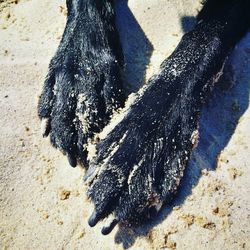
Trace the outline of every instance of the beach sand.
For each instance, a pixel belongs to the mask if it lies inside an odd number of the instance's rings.
[[[209,102],[204,108],[199,130],[200,138],[198,146],[194,152],[176,198],[169,206],[165,207],[158,217],[149,224],[136,229],[118,227],[108,236],[101,236],[102,222],[94,228],[88,227],[87,220],[93,207],[85,195],[86,189],[82,180],[85,171],[79,167],[74,169],[70,167],[65,156],[51,146],[48,138],[43,140],[40,131],[40,122],[37,115],[37,103],[50,60],[59,44],[66,18],[65,2],[60,0],[0,0],[0,7],[0,138],[0,249],[96,249],[190,249],[250,249],[249,237],[250,233],[250,166],[249,162],[250,148],[250,114],[249,101],[250,79],[250,33],[237,46],[230,61],[234,75],[234,85],[228,89],[222,88],[219,83]],[[121,14],[118,20],[127,64],[125,71],[130,89],[136,91],[143,83],[144,75],[147,80],[153,73],[157,73],[160,63],[171,53],[178,43],[183,33],[191,28],[200,5],[198,0],[132,0],[126,1],[118,0],[118,8]]]

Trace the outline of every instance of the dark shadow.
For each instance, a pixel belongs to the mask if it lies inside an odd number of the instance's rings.
[[[204,106],[200,120],[200,125],[199,130],[200,138],[198,146],[194,151],[188,165],[184,176],[180,185],[178,193],[172,203],[165,206],[154,220],[137,228],[131,228],[120,226],[115,238],[115,243],[122,244],[125,249],[131,248],[138,237],[147,236],[148,232],[155,226],[159,224],[171,214],[173,207],[183,204],[185,200],[192,192],[193,187],[197,185],[201,175],[201,171],[204,169],[211,171],[216,169],[217,159],[218,156],[227,145],[235,130],[240,118],[248,108],[249,104],[250,80],[250,54],[248,49],[250,42],[250,33],[248,33],[236,47],[228,61],[225,71],[226,73],[229,68],[233,68],[234,76],[234,84],[231,88],[226,90],[222,84],[218,83],[217,84],[210,98],[208,103]]]
[[[186,33],[192,30],[195,25],[197,21],[196,22],[196,17],[192,16],[183,16],[180,21],[181,23],[182,29],[184,32],[185,33]]]
[[[149,64],[153,49],[152,45],[145,35],[142,29],[135,18],[128,6],[128,0],[117,0],[115,5],[117,14],[116,17],[116,21],[119,33],[123,51],[125,62],[124,73],[124,77],[125,87],[128,93],[133,92],[137,92],[142,85],[144,84],[145,80],[146,66]]]

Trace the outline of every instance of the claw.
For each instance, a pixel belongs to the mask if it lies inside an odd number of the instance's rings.
[[[47,137],[48,136],[50,132],[50,127],[51,129],[50,124],[50,119],[48,118],[42,118],[41,123],[41,133],[43,137]]]
[[[69,153],[67,155],[69,163],[73,168],[75,168],[77,164],[77,161],[75,156]]]
[[[86,184],[90,185],[90,184],[93,180],[95,177],[97,173],[97,171],[95,170],[97,170],[96,166],[92,164],[88,169],[84,177],[83,176],[83,181],[87,183]]]
[[[90,217],[88,221],[88,223],[90,227],[94,227],[98,222],[101,218],[101,217],[95,210]]]
[[[118,223],[119,222],[117,218],[112,214],[113,215],[110,215],[107,219],[105,224],[101,231],[102,234],[104,235],[108,235],[114,228]]]

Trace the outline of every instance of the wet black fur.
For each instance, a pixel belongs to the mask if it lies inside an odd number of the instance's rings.
[[[99,220],[113,213],[117,221],[133,223],[139,223],[155,214],[157,205],[168,202],[173,198],[195,143],[194,135],[198,127],[199,116],[203,105],[213,88],[218,74],[221,70],[228,55],[238,41],[246,32],[250,25],[249,11],[250,5],[248,0],[209,0],[204,5],[197,18],[197,23],[193,30],[184,35],[181,41],[171,56],[162,63],[160,73],[152,77],[144,91],[138,94],[136,100],[128,110],[123,120],[110,132],[106,138],[98,143],[96,157],[91,161],[87,177],[91,179],[88,194],[96,206],[89,222],[93,227]],[[122,105],[123,99],[120,91],[122,87],[118,68],[122,65],[122,55],[113,17],[113,1],[73,0],[68,2],[69,16],[63,39],[56,55],[52,60],[39,107],[39,117],[51,117],[51,138],[54,145],[75,156],[85,163],[86,155],[81,156],[82,144],[105,125],[112,110]],[[95,100],[92,105],[97,105],[99,111],[90,122],[90,130],[88,134],[83,134],[80,125],[72,122],[75,117],[76,99],[69,97],[70,90],[77,93],[86,93],[91,100]],[[85,66],[82,62],[87,60],[91,62],[87,65],[92,68],[92,76],[86,75]],[[108,68],[103,58],[103,50],[111,57]],[[56,80],[60,86],[56,95],[51,91]],[[102,32],[107,35],[105,41],[97,35]],[[115,98],[115,104],[108,104],[111,96]],[[75,72],[80,73],[81,79],[74,78]],[[100,122],[94,123],[98,118]]]
[[[38,111],[40,118],[49,118],[50,122],[47,129],[46,134],[50,132],[51,141],[54,146],[60,149],[68,155],[71,165],[76,166],[76,159],[85,166],[87,165],[87,151],[85,147],[88,139],[93,137],[93,134],[100,131],[107,123],[114,109],[121,107],[124,101],[122,82],[120,72],[123,63],[122,52],[117,31],[115,27],[115,20],[113,2],[108,0],[104,1],[82,0],[67,0],[68,14],[66,27],[59,47],[49,66],[49,71],[45,82],[43,91],[39,103]],[[86,123],[88,127],[86,133],[83,133],[83,124],[78,114],[86,115]],[[86,100],[78,100],[80,95],[84,95]]]

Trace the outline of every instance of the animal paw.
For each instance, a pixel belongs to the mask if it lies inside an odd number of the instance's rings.
[[[100,220],[106,217],[108,218],[107,225],[103,227],[102,234],[108,234],[118,222],[123,222],[131,224],[137,224],[150,218],[156,214],[165,202],[169,202],[175,194],[188,159],[197,139],[197,133],[196,131],[198,114],[194,111],[194,105],[190,102],[188,94],[183,93],[183,89],[176,87],[173,83],[166,86],[164,77],[160,75],[151,79],[149,86],[139,93],[132,105],[123,113],[123,118],[97,145],[97,152],[95,157],[90,164],[90,167],[86,174],[85,179],[89,185],[88,194],[95,206],[95,209],[89,220],[89,225],[94,226]]]
[[[69,16],[63,37],[60,45],[54,57],[51,61],[48,74],[46,78],[41,96],[39,101],[38,110],[39,116],[42,121],[42,132],[44,137],[50,134],[52,145],[61,150],[67,155],[70,163],[73,167],[79,162],[86,166],[88,164],[87,155],[87,144],[89,139],[93,138],[94,134],[100,131],[107,123],[114,110],[122,106],[124,101],[120,69],[122,64],[117,55],[121,52],[114,47],[114,41],[118,36],[113,29],[95,19],[100,17],[101,10],[95,9],[92,5],[92,16],[86,11],[86,16],[76,17]],[[91,26],[87,25],[91,18],[93,18]],[[78,14],[83,12],[72,13],[73,7],[69,14]],[[98,43],[94,39],[101,39]],[[111,27],[113,22],[108,22]],[[115,42],[119,43],[119,39]]]
[[[112,216],[108,224],[103,229],[104,234],[109,233],[117,222],[139,223],[157,213],[163,204],[168,202],[173,198],[181,179],[191,153],[198,141],[198,119],[203,105],[212,90],[227,56],[228,50],[223,47],[214,32],[223,32],[224,26],[216,26],[200,22],[194,30],[184,35],[181,41],[171,56],[162,63],[159,74],[151,78],[145,88],[141,91],[130,107],[125,111],[123,119],[97,145],[97,154],[90,164],[90,167],[85,178],[89,183],[88,194],[96,207],[88,222],[92,227],[99,221],[107,217]]]

